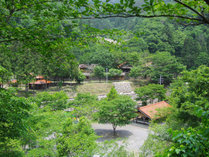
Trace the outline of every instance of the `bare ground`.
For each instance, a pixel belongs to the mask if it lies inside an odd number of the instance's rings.
[[[139,148],[143,145],[144,141],[147,139],[148,133],[148,126],[140,124],[136,124],[134,123],[121,127],[117,127],[116,132],[117,130],[116,136],[114,136],[112,126],[111,124],[103,124],[93,123],[92,126],[94,129],[97,135],[101,136],[98,140],[98,142],[102,142],[106,140],[120,139],[119,140],[119,144],[122,144],[125,139],[126,144],[125,147],[128,151],[136,153],[139,152]]]

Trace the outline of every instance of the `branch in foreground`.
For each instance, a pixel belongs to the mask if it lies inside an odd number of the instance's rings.
[[[0,43],[8,42],[17,40],[19,39],[14,38],[14,39],[2,40],[0,40]]]
[[[209,21],[200,13],[196,10],[184,3],[178,0],[173,0],[176,2],[182,5],[195,13],[203,19],[203,21],[206,21],[204,22],[209,23]]]
[[[202,19],[190,17],[185,16],[173,15],[106,15],[108,16],[103,15],[105,16],[100,16],[96,17],[92,16],[93,17],[85,17],[67,18],[70,19],[98,19],[113,18],[117,17],[124,18],[138,17],[145,18],[152,18],[163,17],[176,18],[185,19],[193,21],[198,21],[204,23],[205,23],[207,22],[202,20]]]

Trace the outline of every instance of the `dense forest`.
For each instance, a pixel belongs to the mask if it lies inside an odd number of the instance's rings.
[[[208,26],[185,26],[167,19],[148,19],[132,18],[128,19],[120,18],[111,18],[113,19],[97,20],[77,20],[73,22],[75,23],[73,34],[71,36],[72,29],[67,25],[63,25],[63,29],[66,35],[65,39],[69,41],[68,37],[73,37],[75,41],[80,43],[73,45],[68,41],[59,45],[48,54],[42,54],[35,48],[25,48],[21,43],[16,43],[8,49],[8,45],[5,47],[1,47],[1,52],[9,51],[6,53],[1,53],[1,65],[8,70],[14,73],[17,79],[21,81],[21,79],[26,81],[28,77],[30,82],[30,73],[43,74],[50,78],[56,79],[69,78],[74,79],[79,74],[77,70],[78,64],[98,64],[104,68],[117,69],[119,64],[126,63],[133,67],[134,74],[130,75],[130,76],[134,77],[146,75],[155,75],[146,70],[148,74],[142,73],[140,75],[140,71],[144,71],[144,66],[147,62],[151,62],[164,65],[173,64],[173,69],[168,69],[178,74],[184,69],[183,64],[187,70],[195,69],[202,64],[208,66],[209,62],[209,48],[207,43],[209,40]],[[106,38],[115,41],[115,43],[105,40]],[[161,74],[166,77],[167,70],[166,72]],[[94,37],[86,39],[89,35]],[[11,52],[17,52],[12,55],[11,57]],[[75,69],[70,71],[67,69]],[[22,76],[24,73],[25,77]]]
[[[209,1],[163,0],[94,0],[90,1],[78,0],[57,0],[53,1],[37,0],[0,0],[0,143],[0,157],[9,156],[13,157],[26,156],[30,157],[51,156],[87,157],[96,155],[103,156],[172,156],[205,157],[209,156],[209,96],[208,92],[209,86],[209,20],[208,16],[209,6]],[[149,127],[150,133],[137,155],[119,145],[115,141],[97,142],[99,138],[92,127],[91,123],[111,124],[114,132],[113,137],[117,136],[116,127],[130,124],[137,115],[138,105],[145,106],[154,100],[167,101],[172,107],[158,112],[164,118],[152,120]],[[106,98],[98,99],[98,95],[87,93],[78,93],[72,94],[62,88],[64,81],[68,82],[72,89],[77,89],[86,78],[78,64],[96,65],[92,73],[100,85],[105,77],[113,78],[122,74],[121,65],[127,65],[131,68],[126,79],[135,83],[134,89],[137,98],[133,100],[128,96],[120,95],[112,86],[112,82],[105,81],[106,85],[111,84],[110,92],[105,93]],[[52,88],[40,90],[29,89],[30,84],[34,84],[35,79],[40,75],[46,79],[45,81],[52,80],[56,88]],[[140,99],[141,104],[137,104]]]

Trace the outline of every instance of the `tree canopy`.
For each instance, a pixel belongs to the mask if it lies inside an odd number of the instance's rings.
[[[105,100],[101,102],[101,106],[99,108],[98,115],[97,113],[98,122],[101,123],[108,123],[112,124],[114,133],[115,135],[117,126],[123,126],[127,124],[129,124],[131,119],[136,117],[137,114],[135,114],[136,110],[135,108],[136,104],[130,97],[126,96],[115,96],[117,97],[112,97],[111,99]],[[112,94],[114,93],[112,89]],[[108,97],[110,98],[110,96]]]
[[[120,2],[116,1],[111,1],[107,0],[106,2],[110,2],[105,5],[106,3],[105,2],[97,1],[100,7],[104,8],[107,13],[105,14],[99,14],[98,12],[97,18],[118,17],[125,17],[123,18],[132,17],[141,17],[146,18],[161,17],[165,17],[183,19],[185,23],[186,22],[190,24],[209,24],[209,20],[207,16],[207,15],[209,8],[209,1],[207,0],[199,1],[191,0],[193,1],[181,0],[183,1],[178,0],[174,0],[170,1],[166,0],[142,0],[144,1],[136,0],[121,0]],[[105,12],[101,9],[100,13],[101,11]]]
[[[66,0],[58,1],[59,0],[53,1],[38,0],[34,1],[30,0],[18,1],[7,1],[1,0],[0,4],[2,12],[0,17],[1,21],[1,38],[0,42],[20,41],[24,41],[32,45],[38,45],[43,44],[46,46],[51,43],[58,40],[62,39],[64,31],[61,23],[66,23],[69,25],[74,25],[69,21],[64,21],[62,20],[80,18],[87,19],[96,18],[119,17],[145,17],[149,18],[156,17],[168,17],[184,19],[194,24],[209,24],[209,20],[207,16],[209,8],[209,0],[197,1],[189,1],[185,0],[181,1],[177,0],[170,1],[160,0],[143,0],[145,1],[131,0],[112,1],[108,0],[104,1],[99,0],[95,1],[79,1],[81,0],[71,1]],[[51,29],[50,33],[47,32]]]
[[[160,101],[166,98],[166,94],[165,96],[166,90],[163,85],[155,84],[151,84],[138,88],[136,88],[135,91],[137,95],[137,99],[141,100],[143,105],[147,105],[147,101],[150,100],[150,103],[153,103],[153,100],[157,98],[158,100],[159,101]]]
[[[68,119],[63,128],[63,130],[62,135],[58,138],[57,142],[58,142],[57,148],[58,150],[59,156],[79,156],[81,157],[92,156],[95,149],[97,145],[96,142],[97,137],[95,134],[94,130],[92,129],[90,124],[86,118],[82,117],[81,117],[78,123],[76,125],[75,123],[72,119]]]

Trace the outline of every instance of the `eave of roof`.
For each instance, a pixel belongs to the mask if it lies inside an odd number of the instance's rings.
[[[169,104],[164,101],[162,101],[154,104],[146,105],[148,106],[139,107],[138,110],[146,116],[151,119],[156,118],[161,118],[159,117],[155,117],[157,112],[159,112],[156,110],[164,108],[171,107]]]

